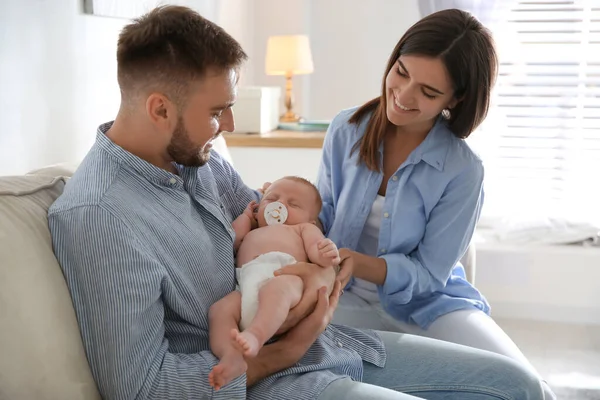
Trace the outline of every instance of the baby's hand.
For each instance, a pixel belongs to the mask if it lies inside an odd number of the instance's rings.
[[[333,266],[337,266],[341,261],[338,249],[334,242],[329,239],[323,239],[317,243],[317,247],[319,251],[319,254],[324,261],[327,260],[327,262],[322,265],[326,267]]]
[[[243,213],[249,218],[251,222],[253,227],[254,227],[257,222],[256,218],[256,214],[258,211],[258,204],[256,201],[252,200],[246,208]]]

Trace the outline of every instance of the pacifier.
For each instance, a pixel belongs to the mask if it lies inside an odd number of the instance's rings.
[[[280,202],[273,202],[268,204],[265,208],[264,215],[267,225],[284,224],[288,216],[288,212],[286,207]]]

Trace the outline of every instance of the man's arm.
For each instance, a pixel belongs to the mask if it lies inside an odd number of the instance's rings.
[[[216,181],[217,187],[222,200],[224,201],[224,205],[229,209],[234,219],[243,213],[248,204],[252,201],[260,201],[262,194],[257,190],[253,190],[244,183],[241,177],[231,164],[217,153],[213,151],[209,163]]]
[[[142,241],[136,238],[136,233],[107,211],[95,206],[87,206],[49,215],[49,224],[52,234],[55,253],[62,267],[72,298],[82,335],[83,342],[94,378],[103,397],[111,399],[200,399],[207,398],[222,399],[245,398],[246,375],[242,375],[218,392],[214,392],[208,383],[208,375],[213,366],[219,362],[209,350],[193,354],[180,354],[169,352],[169,342],[165,337],[164,315],[165,311],[162,299],[161,286],[166,274],[164,267],[153,257]]]
[[[322,267],[316,264],[300,262],[291,265],[285,266],[274,272],[274,276],[287,275],[295,275],[302,279],[304,285],[304,289],[301,300],[295,307],[291,309],[286,320],[278,331],[279,334],[286,332],[291,328],[295,326],[308,315],[313,311],[316,303],[318,290],[322,287],[327,287],[327,294],[336,284],[336,279],[337,269],[334,267]]]
[[[299,361],[306,353],[319,336],[326,328],[332,318],[338,303],[341,287],[340,282],[336,282],[329,297],[327,287],[319,287],[315,309],[290,330],[277,342],[262,347],[257,357],[246,360],[248,365],[247,376],[247,385],[250,387],[260,380],[279,371],[290,367]]]

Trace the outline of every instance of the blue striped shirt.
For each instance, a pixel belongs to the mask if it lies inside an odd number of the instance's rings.
[[[315,399],[328,384],[342,376],[361,380],[364,361],[383,367],[386,357],[382,342],[376,332],[329,326],[298,364],[260,381],[247,391],[245,374],[219,391],[214,393],[208,382],[208,373],[219,362],[209,350],[208,309],[214,303],[235,288],[232,220],[242,213],[249,201],[258,198],[258,194],[245,186],[234,169],[214,151],[207,166],[196,168],[178,167],[179,176],[155,167],[114,144],[105,134],[111,123],[99,127],[96,142],[48,213],[55,253],[61,265],[73,302],[90,367],[101,394],[106,399]]]
[[[438,317],[453,311],[474,307],[488,313],[490,308],[484,296],[466,280],[464,270],[459,260],[468,247],[482,208],[484,197],[483,185],[484,171],[482,162],[463,140],[453,135],[443,120],[439,119],[425,139],[388,180],[376,254],[368,255],[385,259],[388,267],[384,284],[378,287],[379,297],[383,308],[396,319],[426,328]],[[359,124],[350,124],[349,119],[357,108],[341,111],[333,120],[326,135],[317,185],[324,202],[320,218],[329,237],[339,246],[357,250],[360,237],[383,179],[383,173],[369,170],[364,163],[358,163],[358,150],[350,155],[353,146],[365,133],[368,116]],[[379,147],[380,160],[383,159],[383,144]]]

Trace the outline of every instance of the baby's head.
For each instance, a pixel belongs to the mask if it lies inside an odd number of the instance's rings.
[[[304,178],[292,176],[287,176],[272,183],[265,192],[259,205],[257,219],[260,228],[267,225],[264,215],[265,208],[269,204],[276,201],[280,202],[287,208],[288,216],[285,225],[294,225],[302,223],[315,223],[317,220],[322,207],[322,199],[316,187],[310,182]]]

